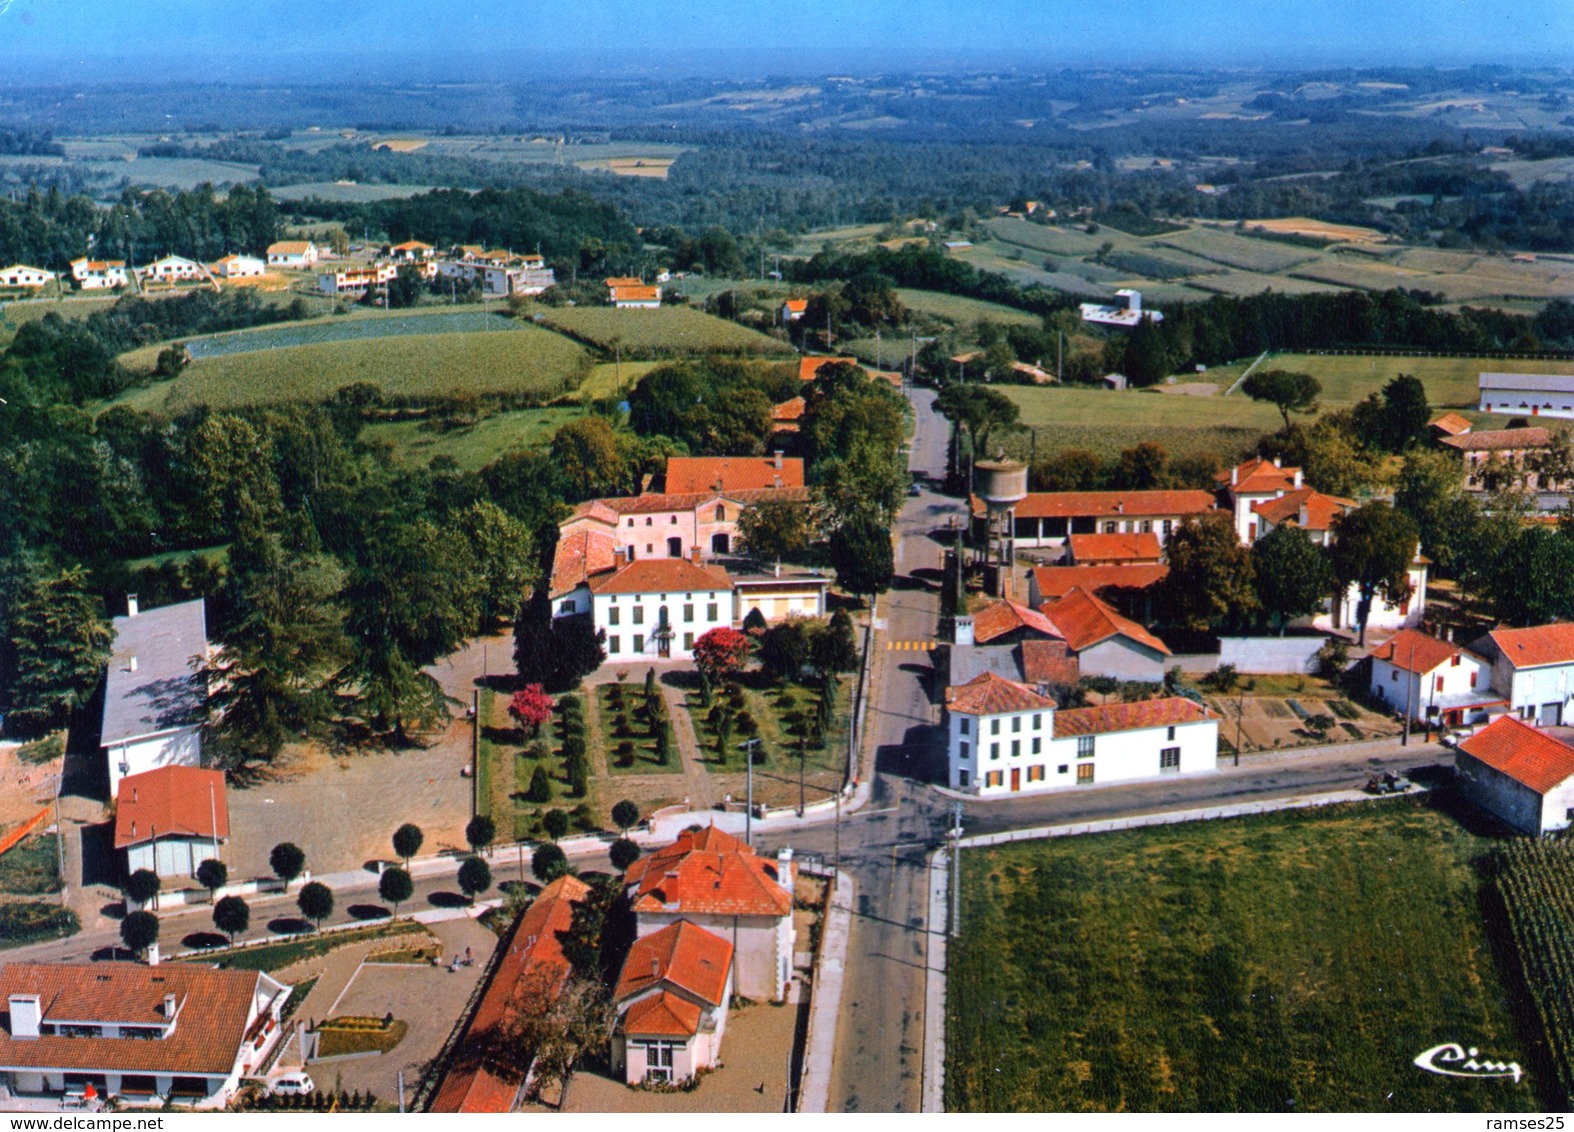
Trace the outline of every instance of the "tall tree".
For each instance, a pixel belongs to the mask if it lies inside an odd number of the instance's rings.
[[[1406,455],[1394,498],[1394,506],[1416,524],[1423,551],[1443,569],[1452,569],[1456,556],[1456,545],[1452,536],[1456,529],[1452,517],[1463,501],[1460,461],[1448,453],[1413,450]]]
[[[1313,411],[1322,391],[1320,383],[1309,374],[1279,370],[1261,370],[1251,374],[1242,382],[1241,389],[1250,399],[1272,403],[1281,412],[1285,430],[1290,428],[1290,413],[1307,413]]]
[[[1161,602],[1170,619],[1193,630],[1204,631],[1220,625],[1238,623],[1257,608],[1251,551],[1241,544],[1229,512],[1210,512],[1187,519],[1171,533],[1165,549],[1170,572],[1162,584]]]
[[[1529,626],[1574,618],[1574,535],[1564,529],[1531,526],[1520,530],[1498,562],[1490,592],[1496,617],[1512,625]]]
[[[1379,595],[1395,605],[1409,597],[1408,568],[1417,551],[1418,535],[1415,523],[1387,503],[1379,501],[1341,515],[1335,521],[1332,561],[1335,578],[1343,592],[1353,585],[1358,589],[1357,619],[1359,623],[1359,643],[1363,645],[1372,600]]]
[[[807,548],[812,539],[809,510],[803,503],[787,500],[765,499],[754,503],[742,511],[738,519],[738,532],[748,553],[763,561],[779,563],[783,558],[800,553]]]
[[[627,470],[617,438],[610,424],[601,416],[588,416],[574,419],[559,427],[553,438],[551,454],[570,490],[570,501],[575,502],[600,496],[618,494],[626,488]]]
[[[935,398],[935,409],[967,438],[970,457],[973,461],[986,455],[989,438],[995,433],[1009,430],[1018,423],[1020,416],[1019,406],[1001,391],[976,382],[953,382],[945,386]]]
[[[1288,622],[1297,617],[1317,612],[1332,594],[1333,576],[1327,551],[1315,543],[1305,531],[1293,524],[1284,524],[1276,527],[1251,547],[1255,590],[1259,607],[1277,620],[1279,632],[1283,635]]]
[[[456,516],[459,530],[467,544],[479,584],[479,628],[485,629],[517,617],[537,578],[537,555],[530,529],[490,500],[478,500]]]
[[[889,589],[894,573],[894,560],[889,528],[869,521],[856,521],[838,528],[831,536],[829,553],[839,586],[851,593],[870,598]]]
[[[26,729],[40,730],[66,722],[70,712],[84,704],[93,693],[110,652],[112,634],[98,597],[89,590],[87,571],[81,566],[58,569],[39,557],[21,558],[5,595],[4,621],[7,652],[9,714]]]

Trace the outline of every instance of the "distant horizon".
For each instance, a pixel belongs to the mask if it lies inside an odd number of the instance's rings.
[[[1511,12],[1483,0],[1392,0],[1382,6],[1350,0],[1288,0],[1272,8],[1247,8],[1233,0],[1156,0],[1129,15],[1090,0],[995,0],[967,5],[941,0],[867,0],[856,8],[831,0],[799,0],[785,19],[783,6],[758,0],[691,0],[670,9],[613,0],[554,10],[523,0],[505,6],[494,0],[341,0],[333,5],[303,6],[291,0],[146,0],[133,7],[114,0],[0,0],[0,34],[7,46],[6,84],[190,81],[337,83],[369,81],[503,81],[538,77],[541,69],[580,79],[664,75],[675,79],[1010,70],[1041,71],[1098,67],[1234,70],[1496,65],[1566,69],[1574,54],[1574,4]]]

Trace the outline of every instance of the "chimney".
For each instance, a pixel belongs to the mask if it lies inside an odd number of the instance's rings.
[[[614,569],[620,569],[627,565],[629,561],[628,556],[628,548],[620,546],[614,550]]]
[[[134,672],[138,671],[139,663],[137,655],[133,654],[129,660],[129,671]]]
[[[1236,466],[1231,469],[1230,476],[1230,480],[1232,487],[1238,483],[1239,467]]]
[[[783,485],[783,477],[779,474],[773,475],[773,483],[772,485],[774,489],[780,489]]]
[[[691,547],[690,554],[690,560],[696,565],[702,565],[702,550],[700,546],[696,545]]]
[[[653,955],[650,961],[650,977],[653,981],[659,979],[660,975],[660,963],[658,958]]]
[[[1303,486],[1303,470],[1297,467],[1294,471],[1294,477],[1293,481],[1295,489],[1301,489]]]
[[[1273,463],[1276,468],[1282,469],[1282,457],[1278,456],[1274,456]]]
[[[41,997],[37,994],[10,994],[8,1001],[11,1022],[10,1029],[12,1039],[37,1039],[40,1035],[41,1013]]]
[[[148,946],[147,953],[147,962],[150,967],[159,965],[160,959],[159,947],[156,942]]]
[[[775,468],[779,470],[783,468],[783,455],[782,450],[778,449],[773,452],[773,464]]]
[[[790,894],[793,890],[793,880],[792,867],[793,851],[790,846],[783,846],[777,854],[777,879],[782,888]]]
[[[1124,514],[1124,500],[1118,500],[1115,505],[1115,512],[1118,514]]]
[[[175,1017],[177,1001],[176,996],[172,993],[168,993],[164,996],[163,1007],[163,1015],[166,1020],[171,1020]]]
[[[139,789],[135,784],[133,787],[133,796],[132,800],[134,804],[138,802],[138,793]]]
[[[969,616],[958,616],[953,619],[953,643],[958,646],[971,646],[975,644],[975,630],[973,618]]]
[[[127,595],[127,617],[134,617],[138,615],[139,611],[139,602],[137,594],[132,593]]]
[[[1300,526],[1304,529],[1309,526],[1309,507],[1303,502],[1299,508],[1298,521]]]

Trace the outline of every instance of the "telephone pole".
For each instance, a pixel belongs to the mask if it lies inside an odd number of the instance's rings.
[[[960,935],[961,920],[960,841],[962,834],[963,806],[961,802],[955,801],[950,804],[950,824],[947,831],[950,853],[949,898],[949,936],[954,939]]]

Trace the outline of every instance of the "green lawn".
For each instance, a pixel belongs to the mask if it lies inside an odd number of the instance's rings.
[[[462,395],[556,397],[575,387],[588,371],[590,360],[582,347],[561,336],[533,326],[505,332],[426,334],[316,344],[230,355],[192,362],[176,379],[133,390],[116,400],[139,410],[174,413],[203,403],[217,409],[274,403],[325,400],[343,386],[363,382],[377,385],[394,401],[444,400]]]
[[[1280,428],[1281,419],[1274,407],[1238,396],[1222,402],[1218,396],[1186,396],[1148,391],[1115,392],[1101,389],[1003,386],[999,389],[1019,405],[1023,425],[1037,429],[1037,449],[1040,455],[1081,447],[1107,456],[1149,439],[1163,445],[1173,454],[1213,454],[1224,460],[1253,445],[1260,434]],[[1002,440],[1007,450],[1024,455],[1030,447],[1026,432]],[[1216,380],[1211,371],[1198,380]],[[1216,378],[1227,383],[1228,371]]]
[[[655,733],[643,715],[644,693],[642,680],[630,683],[604,685],[587,690],[587,741],[594,750],[602,751],[609,776],[616,777],[624,775],[682,773],[682,760],[669,720],[664,724],[668,729],[669,754],[664,764],[657,758]],[[632,754],[620,754],[618,748],[624,742],[632,745]],[[626,720],[628,726],[620,731],[616,722],[621,714]]]
[[[625,361],[620,363],[606,363],[595,365],[579,388],[580,398],[588,403],[597,399],[615,396],[625,398],[639,379],[651,370],[665,363],[660,361]]]
[[[527,317],[539,317],[544,324],[594,347],[610,358],[619,346],[624,359],[677,357],[705,353],[781,355],[792,353],[791,345],[732,322],[687,307],[671,306],[651,310],[592,307],[559,308],[536,306],[527,308]]]
[[[1402,372],[1414,376],[1424,382],[1431,405],[1470,408],[1478,404],[1478,376],[1480,372],[1574,373],[1574,362],[1524,359],[1413,357],[1278,354],[1265,361],[1263,367],[1311,373],[1323,386],[1322,403],[1332,406],[1354,404]]]
[[[1493,952],[1505,939],[1501,924],[1484,924],[1478,860],[1493,844],[1417,798],[968,850],[963,856],[963,933],[948,954],[946,1108],[964,1111],[1522,1111],[1562,1104],[1538,1056],[1539,1028],[1521,990],[1500,977]],[[1422,1052],[1448,1041],[1527,1068],[1525,1080],[1466,1080],[1426,1074],[1411,1063]]]
[[[35,834],[28,837],[0,857],[0,892],[24,896],[36,896],[56,892],[60,887],[60,877],[58,869],[58,848],[54,836]]]
[[[901,288],[897,292],[900,301],[911,310],[947,321],[964,329],[971,329],[977,322],[985,320],[1010,325],[1038,326],[1042,321],[1038,316],[1009,306],[972,298],[930,291]],[[900,337],[893,337],[889,343],[900,344]]]
[[[583,414],[578,408],[560,408],[506,410],[467,426],[450,428],[437,421],[409,420],[370,423],[363,430],[363,438],[370,442],[388,441],[403,459],[426,464],[436,457],[451,457],[463,471],[476,471],[506,454],[547,445],[555,432],[562,424]]]

